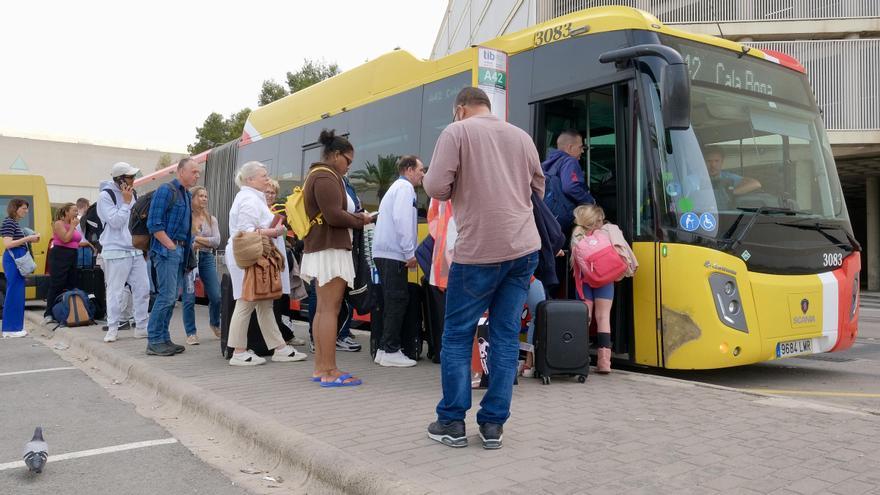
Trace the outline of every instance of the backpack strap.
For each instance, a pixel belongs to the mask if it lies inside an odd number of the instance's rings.
[[[100,192],[107,192],[113,202],[114,205],[118,204],[117,203],[117,199],[113,190],[109,188],[105,188]]]

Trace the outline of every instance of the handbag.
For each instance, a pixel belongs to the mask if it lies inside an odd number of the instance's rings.
[[[284,261],[280,252],[273,246],[268,256],[262,256],[253,264],[245,269],[241,295],[241,299],[251,302],[276,299],[282,296],[282,287],[281,276],[284,265]]]
[[[235,262],[239,268],[245,269],[257,262],[264,253],[263,236],[256,232],[247,232],[241,231],[233,238],[232,245],[232,249]]]
[[[194,245],[190,245],[185,269],[186,272],[190,272],[198,267],[199,256],[199,252],[196,250]]]
[[[15,264],[21,276],[25,277],[30,275],[34,273],[36,269],[36,265],[34,260],[29,250],[27,250],[23,256],[17,258],[13,257]]]

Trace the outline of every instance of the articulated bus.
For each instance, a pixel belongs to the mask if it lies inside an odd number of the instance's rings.
[[[860,247],[854,239],[828,139],[802,66],[788,56],[749,48],[733,42],[671,29],[646,12],[624,7],[601,7],[573,13],[437,60],[421,60],[398,50],[251,112],[241,139],[208,153],[206,175],[214,212],[228,211],[234,192],[231,182],[233,167],[253,159],[265,163],[282,185],[282,195],[302,182],[310,164],[319,158],[318,134],[326,127],[348,136],[355,147],[354,181],[368,209],[376,209],[383,172],[377,164],[387,155],[418,154],[428,167],[437,137],[452,118],[452,101],[462,86],[490,84],[495,111],[532,135],[543,160],[562,130],[574,128],[585,137],[586,151],[582,164],[590,187],[609,220],[619,225],[632,245],[641,265],[635,277],[618,283],[612,321],[614,355],[633,364],[674,369],[704,369],[728,367],[805,354],[846,350],[857,335]],[[760,186],[747,192],[738,186],[745,181]]]

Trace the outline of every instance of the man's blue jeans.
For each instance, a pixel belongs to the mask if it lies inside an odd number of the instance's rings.
[[[216,327],[220,327],[220,308],[221,300],[220,285],[214,253],[207,251],[199,251],[198,256],[198,276],[202,283],[205,294],[209,302],[209,325]],[[187,293],[184,289],[182,298],[183,302],[183,319],[186,335],[195,335],[197,331],[194,306],[196,297],[195,293]]]
[[[152,310],[150,314],[148,326],[148,342],[152,345],[170,341],[169,326],[174,307],[184,284],[183,274],[185,267],[183,258],[184,248],[179,247],[176,249],[159,253],[153,250],[150,255],[156,273],[156,296]]]
[[[439,420],[443,422],[463,420],[471,405],[471,359],[474,338],[479,318],[489,309],[489,387],[480,404],[481,408],[477,415],[478,424],[490,423],[503,424],[509,418],[513,383],[517,372],[521,315],[528,291],[530,278],[537,267],[538,253],[533,253],[516,259],[499,263],[478,265],[452,264],[448,280],[445,320],[441,351],[441,373],[443,396],[436,409]]]

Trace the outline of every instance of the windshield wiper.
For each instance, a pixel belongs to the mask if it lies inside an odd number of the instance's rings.
[[[776,224],[807,230],[815,230],[834,243],[839,245],[844,243],[835,237],[825,232],[826,230],[839,231],[843,232],[848,242],[854,251],[861,251],[862,249],[860,243],[842,226],[826,224],[817,221],[815,222],[806,224],[802,222],[793,224],[783,223],[778,223]]]
[[[749,207],[737,207],[742,211],[738,216],[731,228],[725,234],[725,238],[721,244],[722,249],[727,250],[731,250],[737,246],[751,229],[761,214],[774,214],[795,215],[803,212],[798,210],[794,210],[789,208],[762,206],[753,208]],[[735,231],[741,221],[748,212],[752,214],[745,226],[741,229],[739,234],[734,239],[729,238]]]

